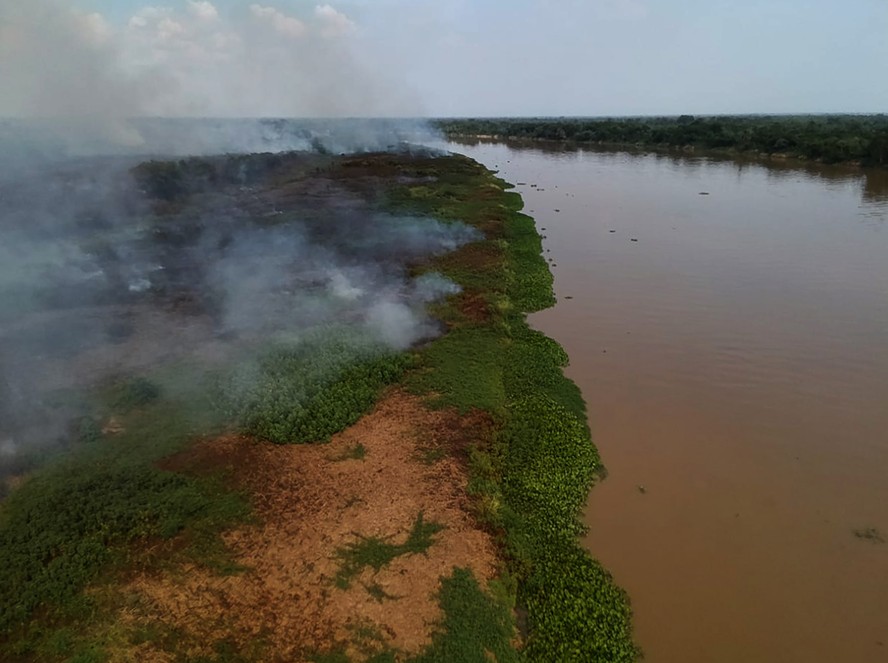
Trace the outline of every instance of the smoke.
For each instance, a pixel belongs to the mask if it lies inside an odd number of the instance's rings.
[[[60,0],[0,0],[0,177],[72,158],[99,155],[157,157],[308,150],[337,154],[402,148],[407,143],[431,143],[439,137],[425,121],[405,119],[421,114],[421,106],[411,92],[397,83],[397,73],[366,66],[372,59],[372,46],[360,38],[360,25],[330,4],[320,4],[298,17],[271,5],[257,4],[235,8],[223,15],[210,1],[178,0],[170,7],[146,6],[114,24],[98,13],[88,13]],[[378,120],[371,117],[397,117],[401,120]]]
[[[426,311],[427,303],[459,291],[456,285],[436,273],[411,277],[411,265],[480,238],[477,231],[463,224],[382,214],[374,210],[376,191],[347,189],[327,176],[330,158],[306,152],[277,155],[230,156],[141,164],[129,157],[84,158],[32,169],[0,181],[0,215],[5,239],[0,247],[0,475],[25,468],[32,454],[72,439],[71,422],[84,413],[83,394],[123,376],[149,374],[187,362],[217,367],[276,343],[291,344],[322,329],[344,329],[367,346],[403,350],[442,331]],[[293,179],[284,187],[275,184],[283,173]]]
[[[124,24],[113,24],[99,13],[86,13],[57,0],[0,0],[0,117],[44,120],[38,132],[49,132],[58,141],[73,141],[82,153],[95,153],[97,148],[141,149],[141,153],[164,153],[163,145],[157,145],[133,119],[146,117],[293,118],[417,117],[423,109],[413,93],[398,83],[397,72],[374,69],[364,64],[373,60],[372,45],[362,38],[359,24],[329,4],[320,4],[298,16],[272,5],[256,4],[234,8],[224,15],[209,1],[178,0],[172,7],[147,6],[135,12]],[[204,133],[201,153],[221,152],[207,142],[213,135]],[[216,148],[231,147],[231,125],[225,138]],[[357,145],[352,137],[343,147]]]
[[[468,226],[382,215],[374,210],[377,193],[346,190],[324,175],[332,154],[413,149],[438,137],[420,120],[370,118],[418,116],[422,107],[398,82],[397,72],[373,69],[372,48],[362,38],[361,22],[331,4],[307,5],[301,13],[269,0],[224,11],[208,0],[175,0],[170,7],[146,6],[120,21],[60,0],[0,0],[0,373],[0,477],[26,469],[38,455],[73,438],[72,422],[90,409],[83,395],[122,376],[140,375],[186,362],[220,366],[275,342],[292,343],[327,327],[347,330],[367,344],[401,350],[440,333],[425,305],[457,290],[455,285],[436,275],[411,276],[412,264],[478,238]],[[284,170],[296,178],[280,191],[268,184]],[[232,156],[169,162],[170,158],[221,153]]]
[[[157,90],[152,85],[153,77],[149,71],[127,72],[121,67],[122,54],[115,42],[112,27],[98,14],[81,13],[51,0],[37,0],[24,3],[16,0],[0,0],[0,83],[4,92],[0,97],[0,115],[16,117],[63,117],[97,125],[110,118],[123,118],[138,115]]]
[[[462,224],[444,224],[432,220],[361,214],[361,210],[351,209],[345,212],[328,210],[321,233],[313,232],[308,224],[295,222],[269,228],[251,227],[209,232],[198,247],[188,252],[188,262],[203,266],[206,292],[216,296],[221,303],[216,321],[216,332],[237,337],[259,339],[319,326],[346,323],[361,329],[364,334],[393,349],[402,350],[423,339],[437,336],[440,330],[425,312],[425,304],[458,291],[457,286],[439,275],[427,274],[415,279],[408,278],[405,265],[426,257],[446,252],[479,238],[476,230]],[[151,273],[141,278],[151,282]]]

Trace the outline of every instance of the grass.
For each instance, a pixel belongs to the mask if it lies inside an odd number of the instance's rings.
[[[435,633],[430,647],[422,654],[411,661],[411,663],[491,663],[517,663],[523,659],[511,644],[514,633],[513,617],[507,605],[497,601],[485,592],[468,569],[454,569],[451,576],[442,580],[439,600],[444,616]]]
[[[151,380],[143,376],[136,376],[113,384],[107,390],[106,399],[114,411],[125,414],[136,408],[144,406],[154,401],[161,396],[161,388]]]
[[[218,406],[246,432],[258,438],[277,443],[302,443],[324,441],[355,422],[375,403],[382,388],[398,379],[409,364],[409,356],[392,352],[379,344],[369,343],[352,331],[340,328],[323,330],[296,343],[282,344],[267,350],[254,361],[246,361],[220,381],[217,391]]]
[[[192,438],[232,422],[246,433],[277,443],[321,442],[354,422],[370,408],[386,385],[399,381],[435,406],[487,412],[497,429],[469,450],[470,490],[476,514],[499,542],[505,564],[499,579],[485,590],[467,570],[457,569],[443,580],[438,598],[444,615],[427,650],[412,660],[417,662],[556,661],[628,662],[636,659],[627,599],[608,574],[576,541],[582,527],[578,515],[588,490],[603,469],[589,435],[584,402],[577,387],[562,374],[568,358],[558,344],[528,327],[525,314],[553,304],[552,281],[532,219],[520,213],[521,199],[500,180],[467,158],[392,160],[395,175],[436,179],[432,185],[393,185],[380,204],[388,210],[468,222],[484,234],[484,239],[414,267],[415,272],[438,271],[464,288],[434,308],[450,331],[412,355],[394,354],[343,331],[326,329],[294,343],[279,343],[215,378],[212,389],[194,376],[156,375],[132,378],[106,387],[80,426],[81,445],[38,472],[0,505],[0,659],[32,661],[103,661],[141,637],[179,661],[185,635],[140,624],[127,631],[113,619],[128,599],[114,590],[123,574],[159,563],[143,551],[161,549],[168,559],[188,559],[223,575],[242,572],[227,553],[218,533],[249,514],[248,501],[227,488],[223,476],[189,476],[161,469],[157,461],[186,448]],[[363,536],[338,551],[337,587],[346,588],[367,568],[378,571],[400,556],[427,552],[442,527],[419,514],[403,542]],[[379,663],[404,659],[369,635],[354,632],[356,644],[365,643],[364,659]],[[207,662],[263,660],[262,646],[244,653],[220,640]],[[363,585],[374,601],[397,600],[375,582]],[[316,661],[349,661],[346,651],[336,648],[316,655]],[[354,444],[340,458],[359,460],[367,454],[363,444]],[[526,615],[519,652],[513,608]],[[101,425],[113,416],[122,432],[108,436]]]
[[[429,394],[431,405],[438,407],[454,407],[464,413],[476,407],[495,414],[502,414],[505,401],[502,366],[498,359],[502,354],[503,338],[493,330],[482,328],[463,328],[454,330],[432,343],[419,358],[420,369],[407,376],[407,385],[414,393]]]
[[[246,517],[249,506],[243,497],[227,489],[218,477],[192,477],[158,469],[156,461],[185,447],[193,432],[189,415],[180,404],[153,397],[147,404],[118,417],[124,431],[111,438],[104,437],[54,461],[4,501],[0,519],[0,653],[22,657],[31,656],[48,646],[46,642],[65,642],[64,633],[29,621],[38,607],[48,624],[88,624],[100,618],[104,605],[83,594],[84,588],[104,577],[113,576],[145,561],[138,551],[157,541],[168,541],[188,529],[188,542],[180,553],[219,571],[235,572],[218,535],[223,528]],[[94,647],[88,646],[78,655],[89,656]],[[129,408],[131,404],[112,401],[111,405]]]
[[[347,589],[355,577],[368,567],[377,572],[399,556],[425,553],[434,541],[434,535],[442,530],[443,526],[437,523],[425,521],[421,511],[415,520],[405,541],[400,544],[395,544],[384,538],[359,536],[357,541],[337,551],[337,556],[340,562],[340,568],[334,579],[335,585],[342,589]]]
[[[113,600],[100,603],[85,599],[83,590],[110,570],[112,576],[140,563],[138,550],[153,541],[170,541],[187,530],[186,545],[177,554],[224,576],[245,571],[232,561],[218,533],[248,515],[247,500],[230,490],[219,476],[192,477],[159,468],[158,461],[187,447],[195,434],[213,431],[221,422],[235,420],[247,431],[277,442],[322,440],[354,422],[373,404],[381,388],[399,377],[410,359],[340,334],[273,349],[262,356],[247,380],[242,370],[220,382],[209,400],[207,385],[193,376],[132,377],[104,387],[91,402],[94,413],[81,419],[77,449],[51,463],[5,500],[0,511],[0,655],[14,655],[22,659],[43,657],[39,652],[65,650],[58,657],[101,657],[104,645],[88,638],[74,639],[68,649],[62,647],[65,624],[94,622],[113,609]],[[421,522],[406,545],[411,551],[431,526]],[[101,422],[112,417],[121,431],[113,436],[103,433]],[[360,444],[347,451],[350,458],[363,458],[367,450]],[[38,623],[30,621],[38,607],[42,615]]]
[[[640,655],[631,638],[631,615],[627,598],[604,569],[577,542],[583,527],[578,517],[591,485],[605,472],[590,438],[584,402],[577,386],[562,374],[569,358],[556,342],[529,328],[525,314],[553,305],[552,276],[542,256],[541,239],[531,218],[520,213],[521,197],[504,191],[505,184],[477,166],[473,175],[465,162],[452,173],[447,188],[400,191],[391,200],[415,213],[424,212],[446,218],[461,218],[484,230],[487,239],[473,249],[449,255],[433,267],[464,287],[484,289],[492,303],[488,318],[473,324],[457,313],[458,305],[441,309],[452,331],[431,344],[419,358],[420,370],[408,376],[407,385],[437,405],[455,407],[464,412],[478,407],[490,413],[500,429],[492,443],[476,445],[469,454],[470,492],[474,498],[476,515],[498,534],[507,563],[506,603],[516,600],[527,615],[527,635],[522,655],[526,661],[634,661]],[[457,654],[441,648],[438,660],[484,660],[484,646],[476,641]],[[443,631],[454,638],[467,638],[471,624],[448,621]],[[500,631],[500,643],[512,637]]]
[[[375,656],[390,649],[387,646],[385,636],[379,628],[371,621],[363,620],[348,625],[351,636],[352,643],[360,652],[363,656],[368,657]]]
[[[409,663],[520,663],[524,658],[513,646],[515,629],[511,606],[507,600],[483,589],[469,569],[455,568],[449,576],[442,578],[438,598],[443,615],[433,634],[432,642],[422,653],[408,658],[387,647],[383,635],[371,624],[357,624],[352,627],[352,646],[361,653],[361,660],[374,663],[394,663],[397,659]],[[350,659],[343,647],[321,654],[316,654],[311,660],[320,663],[350,663]]]

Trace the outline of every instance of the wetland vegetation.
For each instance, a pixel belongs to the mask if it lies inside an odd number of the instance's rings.
[[[173,356],[158,365],[75,389],[79,419],[64,452],[10,478],[9,495],[0,505],[0,650],[9,661],[116,661],[149,653],[177,661],[347,660],[362,661],[634,661],[627,597],[578,543],[580,507],[603,467],[591,442],[580,390],[562,374],[568,357],[556,343],[528,327],[526,314],[553,305],[552,280],[532,218],[521,213],[521,197],[479,164],[460,156],[377,154],[305,162],[265,156],[226,159],[220,172],[211,162],[152,163],[135,170],[155,202],[150,236],[194,246],[187,229],[202,225],[198,210],[237,200],[250,182],[244,216],[228,218],[228,225],[258,223],[274,232],[304,223],[316,237],[327,234],[325,209],[286,207],[334,188],[329,197],[362,196],[374,213],[410,229],[472,228],[444,251],[412,248],[402,269],[418,284],[447,280],[446,296],[417,296],[438,323],[408,322],[419,330],[405,347],[370,337],[358,327],[329,322],[288,335],[289,315],[270,336],[249,325],[238,328],[236,350],[212,361]],[[231,546],[241,531],[257,531],[270,516],[252,472],[274,476],[278,468],[227,456],[212,460],[214,440],[233,440],[245,454],[272,453],[267,444],[322,443],[350,428],[394,385],[417,398],[460,432],[450,447],[427,446],[440,432],[425,424],[409,441],[417,472],[435,472],[439,464],[452,461],[466,475],[465,500],[476,528],[491,541],[498,560],[493,577],[485,580],[465,565],[454,565],[441,577],[437,595],[440,617],[424,650],[406,652],[378,625],[349,621],[346,636],[290,650],[279,649],[273,624],[259,621],[248,636],[234,628],[221,632],[156,616],[143,589],[155,578],[199,576],[226,587],[226,578],[248,579],[257,572],[245,551]],[[339,570],[322,578],[324,597],[339,591],[365,592],[367,605],[396,604],[403,597],[380,583],[387,566],[403,558],[430,556],[450,526],[420,511],[402,537],[356,532],[349,543],[322,554]],[[357,473],[376,458],[372,441],[358,438],[328,460],[338,468],[354,463]],[[362,234],[352,238],[351,256],[371,245],[376,226],[363,220]],[[237,161],[224,201],[207,184]],[[274,201],[272,216],[251,207],[259,199]],[[337,309],[331,320],[358,319],[347,309]],[[298,505],[308,487],[283,494]],[[354,495],[343,508],[370,508]],[[316,562],[296,560],[310,572]]]

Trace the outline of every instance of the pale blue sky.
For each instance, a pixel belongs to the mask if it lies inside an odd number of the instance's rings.
[[[385,80],[381,97],[396,93],[406,98],[404,113],[432,115],[582,115],[703,113],[888,112],[888,0],[512,0],[506,3],[489,0],[325,0],[353,21],[356,29],[343,37],[342,49],[348,52],[368,79],[377,76]],[[123,29],[133,15],[149,4],[187,14],[187,0],[72,0],[68,3],[80,10],[101,12],[115,29]],[[308,23],[320,3],[297,0],[261,0],[259,4]],[[225,25],[236,26],[249,20],[251,1],[211,0]],[[299,58],[310,61],[313,55],[302,50]]]

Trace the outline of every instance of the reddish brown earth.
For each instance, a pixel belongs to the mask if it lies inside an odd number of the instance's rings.
[[[196,643],[188,656],[211,655],[213,643],[226,638],[240,649],[262,641],[265,660],[303,661],[313,653],[341,646],[357,661],[385,647],[413,654],[428,644],[441,614],[436,598],[441,577],[449,575],[455,567],[470,568],[482,582],[491,579],[496,569],[495,548],[489,536],[474,523],[466,494],[466,473],[460,450],[488,432],[483,417],[428,410],[418,398],[393,390],[365,418],[324,445],[277,446],[234,435],[198,443],[193,449],[168,461],[170,468],[198,471],[228,469],[238,486],[250,493],[257,522],[223,534],[235,562],[248,570],[224,577],[192,563],[135,578],[128,589],[140,597],[138,613],[124,616],[132,622],[160,624],[185,634],[185,641]],[[402,555],[377,572],[367,567],[343,590],[333,582],[342,564],[336,553],[361,537],[376,536],[401,544],[421,513],[425,521],[444,525],[426,554]],[[141,650],[139,660],[165,660],[162,652]],[[364,458],[351,457],[359,444],[364,448]]]

